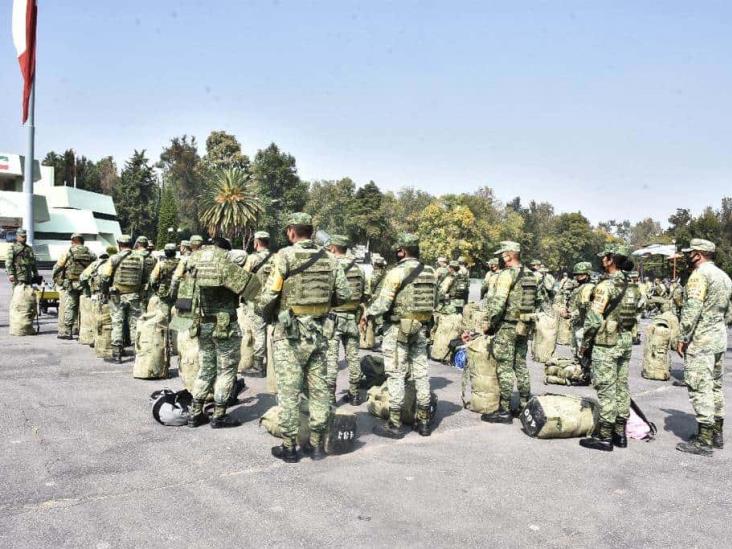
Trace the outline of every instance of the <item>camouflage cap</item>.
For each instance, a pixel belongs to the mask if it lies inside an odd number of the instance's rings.
[[[341,247],[349,247],[349,239],[347,236],[339,234],[333,234],[330,239],[329,244]]]
[[[487,265],[490,266],[496,266],[500,263],[499,262],[497,258],[492,258],[488,260]]]
[[[19,236],[27,236],[27,231],[24,229],[20,228],[16,230],[16,235]]]
[[[398,236],[396,246],[397,248],[410,247],[419,247],[419,239],[417,235],[410,233],[402,233]]]
[[[618,243],[610,243],[605,245],[605,246],[601,252],[596,255],[599,257],[603,257],[607,255],[618,255],[626,257],[630,257],[630,248],[626,244]]]
[[[704,239],[695,238],[690,240],[690,247],[682,249],[682,252],[687,253],[693,251],[700,251],[709,253],[713,253],[717,250],[715,244],[708,240]]]
[[[542,263],[541,260],[537,259],[533,259],[530,261],[530,265],[533,266],[539,267]]]
[[[70,235],[70,240],[79,239],[83,239],[83,235],[82,235],[79,233],[74,233]]]
[[[126,234],[122,234],[117,238],[117,242],[120,244],[128,244],[128,245],[132,243],[132,239],[130,235]]]
[[[164,251],[175,251],[177,250],[177,246],[173,243],[169,243],[164,246]]]
[[[574,265],[573,274],[589,274],[592,270],[592,264],[589,262],[579,262]]]
[[[461,255],[462,256],[459,256],[457,260],[459,264],[465,264],[467,261],[466,257]]]
[[[521,249],[520,248],[520,244],[516,242],[512,241],[502,241],[499,243],[499,247],[493,255],[498,255],[507,252],[513,252],[520,253]]]
[[[254,233],[254,238],[257,239],[265,239],[269,240],[270,238],[270,233],[266,231],[258,231]]]
[[[182,240],[181,239],[180,246],[189,247],[190,247],[190,241],[188,240]]]
[[[313,225],[311,215],[303,212],[296,212],[289,215],[286,221],[286,226],[298,225],[311,226]]]
[[[449,267],[454,268],[459,268],[460,264],[459,261],[455,260],[451,260],[448,265]]]
[[[437,258],[437,262],[440,263],[447,263],[448,261],[446,257],[442,256],[441,256]]]
[[[110,255],[110,256],[115,254],[118,253],[118,249],[114,246],[107,246],[105,249],[106,253]]]
[[[136,238],[135,245],[142,245],[147,246],[149,242],[147,237],[143,235],[142,235]]]
[[[632,278],[639,278],[639,272],[634,270],[629,273],[629,276]]]
[[[190,243],[193,244],[202,244],[204,240],[202,236],[195,234],[197,235],[192,235],[190,238]]]

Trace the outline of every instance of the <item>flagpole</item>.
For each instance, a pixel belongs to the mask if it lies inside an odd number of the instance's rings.
[[[27,232],[27,244],[32,245],[34,241],[33,204],[34,178],[34,129],[35,83],[35,74],[33,80],[30,92],[28,118],[26,124],[28,135],[27,149],[25,159],[25,166],[23,188],[24,199],[23,225]]]

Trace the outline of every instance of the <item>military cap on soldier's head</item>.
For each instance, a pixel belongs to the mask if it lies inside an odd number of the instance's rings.
[[[535,267],[541,266],[542,262],[538,259],[532,259],[530,262],[530,266],[537,266]]]
[[[397,248],[418,247],[419,245],[419,239],[416,234],[408,233],[402,233],[398,236],[396,244]]]
[[[437,262],[440,263],[447,263],[448,261],[446,257],[441,256],[437,258]]]
[[[116,239],[119,244],[131,244],[132,240],[130,235],[126,234],[122,234],[122,235]]]
[[[118,251],[116,247],[114,246],[107,246],[105,250],[107,254],[111,255],[109,256],[116,254]]]
[[[148,240],[146,236],[138,236],[135,242],[135,245],[142,245],[147,246],[149,241]]]
[[[177,250],[177,246],[176,245],[172,243],[169,243],[164,246],[164,251],[175,251]]]
[[[342,247],[349,247],[349,240],[347,236],[338,234],[333,234],[330,239],[329,244],[332,245]]]
[[[499,262],[497,258],[492,258],[488,260],[487,265],[490,266],[498,265]]]
[[[16,230],[16,235],[19,236],[27,236],[27,231],[24,229],[20,228]]]
[[[190,241],[188,240],[181,240],[180,245],[181,246],[186,247],[190,247]]]
[[[264,239],[269,240],[270,236],[269,232],[265,231],[259,231],[255,232],[254,237],[256,239]]]
[[[620,243],[609,243],[603,248],[602,252],[598,253],[598,257],[603,257],[607,255],[618,255],[626,257],[630,257],[630,250],[628,246],[624,244]]]
[[[573,274],[589,274],[592,270],[592,264],[589,262],[579,262],[574,265]]]
[[[449,267],[458,269],[460,265],[459,261],[455,260],[451,260],[448,265]]]
[[[499,244],[499,249],[493,255],[498,255],[507,252],[515,252],[520,253],[520,244],[516,242],[512,241],[501,241]]]
[[[629,274],[630,277],[633,278],[639,278],[639,272],[637,271],[631,271]]]
[[[204,240],[202,236],[200,235],[192,235],[190,238],[190,243],[193,244],[202,244]]]
[[[83,236],[79,233],[73,233],[70,238],[70,240],[81,239],[83,239]]]
[[[459,264],[465,264],[467,261],[468,260],[464,257],[466,256],[459,256],[457,261],[458,261]]]
[[[690,240],[690,247],[682,249],[682,252],[687,253],[693,251],[698,251],[710,253],[714,253],[716,250],[715,244],[708,240],[695,238]]]
[[[296,212],[289,215],[286,221],[286,226],[299,225],[308,226],[312,226],[312,216],[306,213],[302,212]]]

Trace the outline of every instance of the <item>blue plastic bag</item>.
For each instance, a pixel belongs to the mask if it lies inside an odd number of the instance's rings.
[[[453,365],[457,368],[462,370],[466,367],[467,361],[467,351],[465,346],[460,346],[454,354],[453,361]]]

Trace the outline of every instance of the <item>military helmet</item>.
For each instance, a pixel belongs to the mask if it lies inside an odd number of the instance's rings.
[[[457,260],[460,265],[468,263],[466,257],[461,255],[462,256],[459,256]]]
[[[16,230],[16,236],[27,236],[27,231],[25,230],[26,229],[20,228]]]
[[[448,261],[446,257],[442,256],[441,256],[437,258],[437,262],[440,263],[447,263]]]
[[[537,267],[541,266],[542,263],[541,260],[537,259],[532,259],[530,262],[530,266],[534,266]]]
[[[521,249],[519,243],[512,241],[502,241],[499,243],[499,247],[493,255],[498,255],[502,254],[506,252],[513,252],[520,253]]]
[[[127,234],[121,234],[117,239],[118,244],[123,244],[130,245],[132,242],[131,236]]]
[[[497,258],[492,258],[488,260],[487,265],[490,266],[496,266],[500,263],[499,262]]]
[[[584,262],[579,262],[575,264],[573,270],[573,274],[577,275],[578,274],[590,274],[592,270],[592,266],[590,262],[586,262],[582,261]]]
[[[170,426],[182,426],[187,424],[189,408],[192,403],[192,396],[188,391],[183,390],[176,393],[171,390],[166,388],[152,393],[150,399],[154,419],[163,425]]]
[[[288,216],[286,222],[286,226],[298,225],[309,226],[313,225],[311,215],[303,212],[294,212]]]
[[[713,253],[717,250],[715,244],[710,241],[705,239],[694,238],[691,239],[689,247],[682,249],[682,253],[688,253],[692,251],[699,251],[709,253]]]
[[[118,249],[114,246],[107,246],[105,250],[107,254],[111,255],[110,256],[115,254],[118,253]]]
[[[190,248],[190,241],[188,240],[181,240],[180,245],[181,246],[185,247]]]
[[[264,239],[269,240],[270,238],[270,233],[266,231],[258,231],[254,233],[254,238],[257,239]]]
[[[418,236],[412,233],[408,233],[404,232],[398,236],[396,245],[397,249],[400,248],[407,248],[411,247],[414,248],[419,247],[419,240]]]
[[[349,239],[347,236],[339,234],[333,234],[330,239],[329,245],[332,245],[342,247],[349,247]]]
[[[135,242],[135,246],[140,245],[147,247],[149,242],[147,237],[143,235],[139,236],[138,236]]]
[[[190,238],[190,244],[203,244],[204,238],[200,235],[195,234],[197,235],[192,235]]]
[[[457,269],[461,266],[460,265],[459,261],[455,260],[451,260],[448,265],[449,267]]]
[[[177,250],[177,246],[173,243],[169,243],[164,246],[164,251],[175,251]]]
[[[71,234],[70,239],[71,240],[80,239],[78,240],[83,240],[83,235],[79,234],[81,233],[76,233]]]

